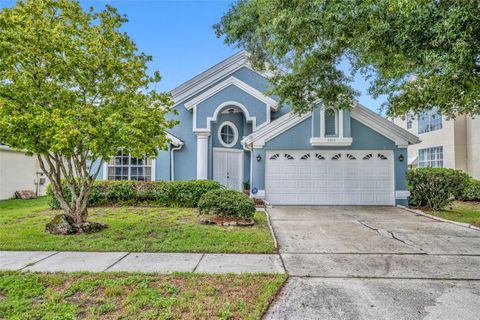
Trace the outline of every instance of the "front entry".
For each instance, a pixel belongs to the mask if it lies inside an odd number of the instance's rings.
[[[240,191],[242,190],[243,162],[243,150],[234,149],[214,148],[213,153],[213,179],[219,182],[224,186],[228,188]]]

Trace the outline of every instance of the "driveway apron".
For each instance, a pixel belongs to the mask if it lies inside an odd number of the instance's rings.
[[[286,269],[291,276],[278,298],[266,314],[265,319],[480,319],[480,231],[474,230],[416,215],[400,208],[390,207],[342,206],[280,206],[268,209],[279,246],[282,259]]]

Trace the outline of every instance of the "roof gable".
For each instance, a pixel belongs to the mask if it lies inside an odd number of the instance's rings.
[[[219,81],[223,78],[244,67],[246,67],[255,72],[259,73],[252,69],[248,59],[248,53],[245,51],[241,51],[215,65],[184,83],[170,91],[174,102],[177,105],[185,101],[191,97]]]
[[[275,100],[265,95],[261,92],[253,87],[242,81],[232,76],[205,91],[193,99],[185,103],[185,109],[190,110],[197,106],[200,103],[204,101],[230,86],[235,86],[251,95],[257,99],[263,102],[271,108],[277,109],[276,108],[278,104]]]
[[[374,112],[359,104],[356,104],[351,111],[351,117],[391,140],[399,147],[405,147],[409,144],[414,144],[420,141],[418,137],[391,122]],[[312,111],[302,115],[297,115],[292,112],[290,112],[274,121],[257,131],[244,138],[242,142],[244,146],[253,145],[253,147],[263,147],[265,143],[293,127],[300,123],[312,115]]]

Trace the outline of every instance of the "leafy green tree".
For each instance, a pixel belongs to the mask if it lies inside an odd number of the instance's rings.
[[[352,75],[360,71],[370,83],[369,91],[375,97],[382,94],[388,95],[387,114],[391,116],[403,115],[410,110],[418,113],[436,105],[444,115],[480,114],[480,5],[478,1],[438,0],[334,0],[238,0],[214,27],[218,36],[224,36],[226,44],[233,44],[246,49],[252,54],[251,59],[255,67],[272,72],[273,93],[293,106],[294,111],[302,113],[310,109],[313,102],[319,100],[327,105],[349,108],[358,94],[351,86]],[[352,67],[351,72],[342,72],[339,68],[339,63],[349,61]]]
[[[65,214],[71,217],[76,225],[86,223],[88,214],[87,205],[93,183],[99,172],[99,168],[92,172],[89,163],[107,161],[122,147],[135,156],[155,156],[158,148],[165,148],[167,140],[165,129],[172,127],[175,123],[164,119],[172,103],[170,95],[149,89],[161,79],[158,71],[152,76],[147,75],[147,65],[152,58],[139,52],[134,42],[119,29],[128,20],[109,5],[102,12],[95,12],[92,7],[86,13],[75,0],[21,0],[12,8],[3,9],[0,13],[0,141],[16,150],[24,150],[37,157],[42,170],[52,183],[54,194]],[[67,190],[62,190],[60,179],[64,179]],[[65,192],[72,194],[71,201],[67,200]]]

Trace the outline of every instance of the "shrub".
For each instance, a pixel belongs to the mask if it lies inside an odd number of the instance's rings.
[[[89,206],[94,206],[120,204],[138,204],[142,203],[169,206],[196,207],[202,195],[212,190],[217,190],[222,187],[218,182],[209,180],[167,181],[140,182],[132,181],[107,181],[99,180],[94,183],[89,201]],[[60,205],[54,196],[52,187],[50,184],[47,189],[47,194],[49,206],[53,209],[59,209]],[[66,185],[62,184],[64,193],[68,202],[71,198],[70,192]]]
[[[409,203],[416,206],[423,207],[435,210],[440,210],[451,203],[456,199],[460,199],[463,195],[466,187],[470,178],[467,174],[459,170],[440,168],[419,168],[417,169],[409,170],[406,175],[408,187],[410,192]]]
[[[470,179],[468,182],[466,187],[462,196],[462,200],[471,201],[480,201],[480,180]]]
[[[243,193],[234,190],[223,189],[219,190],[213,190],[208,192],[203,195],[198,203],[199,214],[213,214],[225,217],[233,217],[248,220],[252,219],[256,210],[253,200]]]

